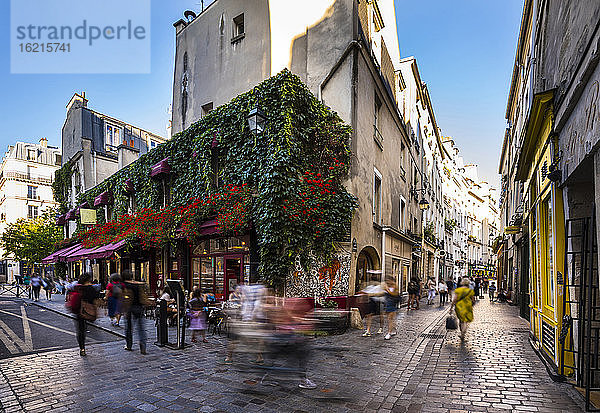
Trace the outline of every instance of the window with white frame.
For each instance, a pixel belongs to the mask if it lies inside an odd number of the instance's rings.
[[[382,176],[380,172],[376,169],[374,170],[373,189],[373,222],[377,224],[381,225],[382,193]]]
[[[243,13],[233,18],[232,35],[232,43],[234,43],[242,39],[245,35],[245,30],[244,15]]]
[[[105,146],[107,152],[116,152],[118,147],[121,143],[123,135],[122,130],[120,127],[107,123],[105,131]]]
[[[28,218],[30,219],[34,219],[38,217],[38,206],[28,205]]]
[[[27,190],[28,188],[27,197],[29,199],[37,199],[37,187],[29,185],[28,184]]]

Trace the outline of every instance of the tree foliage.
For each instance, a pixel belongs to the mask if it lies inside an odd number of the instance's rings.
[[[34,219],[20,219],[13,223],[10,223],[0,237],[0,244],[5,251],[5,257],[11,256],[18,260],[25,261],[28,267],[32,267],[36,263],[40,263],[42,259],[53,252],[56,243],[63,239],[63,233],[62,228],[56,225],[54,219],[54,211],[50,210],[46,210],[42,215]]]

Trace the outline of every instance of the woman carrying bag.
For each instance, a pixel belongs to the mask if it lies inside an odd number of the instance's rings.
[[[473,311],[474,291],[469,286],[470,282],[466,277],[460,282],[460,287],[455,290],[452,305],[460,322],[461,340],[464,340],[467,329],[469,323],[473,321]]]

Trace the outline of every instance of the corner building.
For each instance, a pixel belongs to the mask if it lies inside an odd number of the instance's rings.
[[[423,173],[421,158],[424,145],[410,129],[398,105],[406,88],[400,69],[400,54],[396,28],[394,2],[390,0],[361,1],[355,0],[339,0],[292,2],[285,0],[258,0],[250,2],[237,0],[216,0],[197,16],[192,11],[175,23],[176,39],[172,131],[177,134],[218,106],[285,68],[296,74],[315,96],[333,110],[352,128],[351,147],[353,155],[350,176],[344,186],[360,201],[341,252],[339,276],[342,285],[347,285],[347,291],[329,290],[328,295],[353,295],[371,277],[382,279],[387,276],[395,277],[404,292],[412,275],[421,276],[421,261],[414,251],[420,245],[421,219],[417,196],[411,195],[411,187],[422,187]],[[313,296],[307,286],[318,276],[318,270],[305,276],[306,285],[298,286],[293,283],[293,271],[289,277],[286,294]]]

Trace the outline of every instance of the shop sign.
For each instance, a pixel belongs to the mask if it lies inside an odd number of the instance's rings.
[[[521,227],[519,226],[506,226],[504,230],[505,234],[517,234],[521,232]]]
[[[92,209],[84,209],[82,208],[79,210],[80,214],[81,224],[84,225],[95,225],[96,223],[96,210]]]

